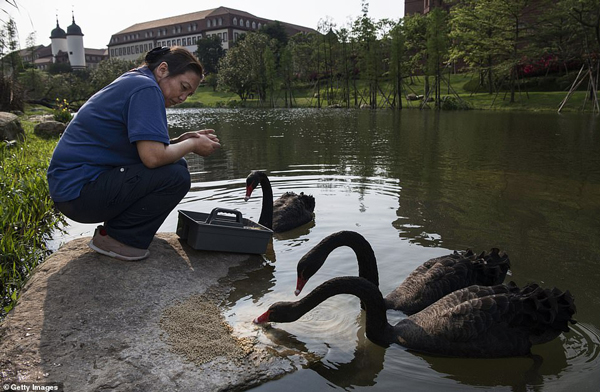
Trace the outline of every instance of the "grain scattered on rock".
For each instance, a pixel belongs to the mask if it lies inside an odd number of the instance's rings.
[[[174,352],[180,354],[198,365],[204,364],[223,357],[236,362],[246,358],[253,350],[253,345],[249,338],[238,338],[232,335],[233,330],[227,322],[216,304],[210,299],[204,295],[195,295],[165,310],[159,323],[164,332],[163,337]]]

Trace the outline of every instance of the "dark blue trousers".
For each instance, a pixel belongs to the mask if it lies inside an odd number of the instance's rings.
[[[65,215],[75,221],[83,223],[99,223],[103,222],[108,234],[115,239],[127,245],[143,249],[147,249],[157,231],[168,215],[178,204],[190,189],[191,181],[186,161],[182,159],[175,163],[152,169],[145,167],[142,163],[130,166],[118,167],[103,173],[95,180],[85,185],[79,197],[71,201],[56,203],[56,207]]]

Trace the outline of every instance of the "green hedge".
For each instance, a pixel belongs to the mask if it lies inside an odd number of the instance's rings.
[[[19,291],[28,279],[32,271],[49,253],[46,244],[55,230],[60,228],[64,221],[61,214],[55,209],[50,198],[46,177],[46,172],[51,155],[57,140],[43,140],[33,134],[33,124],[23,121],[26,134],[25,140],[13,145],[0,141],[0,284],[2,304],[0,311],[0,320],[13,307],[18,298]]]

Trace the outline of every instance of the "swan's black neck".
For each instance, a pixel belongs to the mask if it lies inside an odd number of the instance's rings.
[[[272,188],[270,182],[268,178],[264,172],[259,172],[259,179],[262,190],[263,197],[262,202],[261,214],[258,223],[270,229],[274,228],[273,227],[273,193]]]
[[[331,252],[342,246],[348,246],[353,250],[357,258],[359,270],[359,276],[365,278],[376,286],[379,285],[377,264],[374,252],[368,241],[361,235],[353,231],[342,231],[331,234],[325,238],[308,252],[298,263],[298,270],[303,272],[304,278],[308,279],[320,269]]]
[[[350,294],[359,297],[365,306],[366,312],[366,334],[369,339],[374,342],[381,345],[388,345],[394,341],[393,334],[393,328],[388,322],[386,316],[386,309],[383,297],[379,290],[375,285],[363,278],[359,277],[339,277],[331,279],[320,285],[302,299],[295,302],[281,302],[272,306],[273,312],[271,316],[271,321],[288,322],[295,321],[327,299],[338,294]]]

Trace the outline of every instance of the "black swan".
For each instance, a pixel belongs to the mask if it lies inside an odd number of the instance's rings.
[[[510,266],[510,262],[507,254],[500,254],[498,249],[493,248],[489,254],[483,253],[477,257],[472,251],[456,252],[429,260],[417,268],[394,290],[385,297],[385,304],[388,309],[402,310],[406,315],[416,313],[444,296],[456,290],[472,285],[492,286],[503,282]],[[331,252],[341,246],[348,246],[353,249],[357,257],[360,276],[379,286],[378,270],[375,256],[372,248],[367,240],[357,232],[351,231],[341,231],[331,234],[325,238],[300,259],[297,266],[297,284],[295,293],[298,295],[308,280],[320,269]]]
[[[544,289],[535,284],[530,284],[521,289],[513,283],[490,286],[471,286],[451,293],[420,312],[402,320],[394,326],[390,325],[386,317],[386,308],[383,297],[377,286],[362,277],[342,277],[331,279],[316,288],[304,298],[295,302],[279,302],[271,305],[267,311],[253,321],[257,324],[272,322],[294,322],[329,297],[340,294],[351,294],[359,297],[366,308],[366,336],[375,343],[384,346],[396,343],[413,350],[435,355],[488,358],[529,355],[532,345],[545,343],[570,330],[569,323],[575,323],[572,317],[576,310],[572,294],[555,289]]]
[[[278,233],[287,231],[307,223],[313,219],[313,214],[315,206],[315,198],[311,195],[305,195],[302,191],[299,195],[293,192],[287,192],[273,202],[273,194],[270,182],[266,174],[262,171],[252,171],[248,176],[246,180],[246,192],[245,201],[249,199],[254,189],[260,184],[263,192],[262,208],[260,217],[258,223]]]

